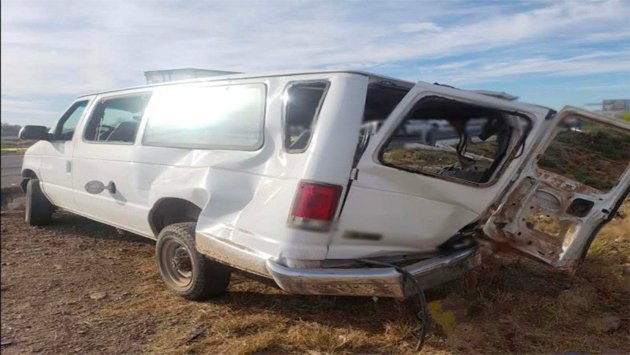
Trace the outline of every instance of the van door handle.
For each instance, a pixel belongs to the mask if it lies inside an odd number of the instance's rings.
[[[111,194],[115,194],[117,190],[115,183],[112,181],[110,181],[105,187],[105,189],[109,191]]]
[[[87,192],[93,194],[98,194],[105,190],[109,191],[111,194],[115,194],[117,190],[116,187],[115,182],[111,181],[106,185],[101,182],[102,181],[93,180],[86,183],[85,187],[84,187]]]

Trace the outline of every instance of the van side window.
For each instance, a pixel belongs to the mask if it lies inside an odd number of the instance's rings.
[[[487,184],[494,180],[496,173],[513,150],[519,148],[529,128],[529,120],[522,116],[513,113],[437,97],[428,97],[418,102],[392,134],[380,154],[381,162],[385,165],[414,173],[430,175],[457,182]]]
[[[309,144],[317,117],[329,85],[328,81],[314,81],[312,82],[303,82],[290,84],[286,91],[285,96],[284,126],[285,133],[284,137],[285,149],[290,153],[304,152]]]
[[[382,81],[369,84],[367,89],[366,100],[364,110],[363,123],[365,127],[372,125],[376,131],[379,129],[382,123],[391,113],[409,91],[411,88],[398,86],[388,81]]]
[[[359,139],[355,153],[353,166],[356,166],[364,153],[371,135],[375,134],[381,127],[383,122],[391,113],[411,89],[408,87],[402,87],[388,81],[369,83],[367,91],[361,128],[359,131]]]
[[[145,93],[101,99],[93,110],[85,129],[84,137],[85,141],[100,142],[133,143],[143,114],[144,109],[151,95]]]
[[[67,141],[72,140],[74,132],[79,121],[89,101],[87,100],[76,102],[64,113],[55,129],[54,136],[53,140],[62,141]]]
[[[240,85],[201,87],[169,87],[156,90],[147,111],[147,124],[143,138],[143,145],[193,149],[242,150],[251,151],[259,149],[263,143],[263,133],[265,112],[266,88],[265,84],[238,84]]]

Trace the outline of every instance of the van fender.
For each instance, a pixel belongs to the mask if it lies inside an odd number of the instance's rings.
[[[165,198],[172,198],[181,199],[192,203],[202,209],[206,206],[210,198],[210,193],[207,187],[208,168],[200,169],[189,169],[169,168],[153,181],[149,189],[149,194],[148,205],[152,207]]]
[[[26,192],[26,185],[31,178],[37,178],[41,177],[40,171],[41,159],[41,155],[39,151],[41,150],[42,143],[41,141],[36,143],[27,150],[24,155],[23,158],[21,170],[22,182],[21,180],[20,186],[23,192]]]

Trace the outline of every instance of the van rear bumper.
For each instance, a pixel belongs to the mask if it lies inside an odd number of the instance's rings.
[[[312,295],[337,295],[360,296],[373,296],[403,298],[413,294],[415,290],[409,281],[403,284],[403,275],[391,267],[382,267],[374,268],[370,267],[341,269],[332,268],[306,269],[289,268],[267,259],[267,268],[273,278],[280,288],[290,293]],[[404,267],[418,282],[424,290],[458,278],[480,264],[480,256],[476,246],[469,249],[458,251],[428,259]]]
[[[372,296],[402,298],[409,296],[415,291],[409,281],[403,284],[403,275],[391,267],[324,268],[293,268],[282,265],[268,256],[259,253],[244,246],[235,244],[222,238],[217,238],[198,231],[196,241],[197,249],[201,253],[217,261],[247,272],[273,279],[278,286],[288,293],[310,295]],[[407,271],[418,281],[420,286],[425,289],[459,278],[480,264],[480,255],[476,246],[467,249],[450,252],[403,267]]]

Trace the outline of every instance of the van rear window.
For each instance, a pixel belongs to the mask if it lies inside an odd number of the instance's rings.
[[[194,149],[241,150],[257,150],[263,145],[263,130],[265,110],[266,88],[263,84],[245,84],[241,85],[202,87],[172,87],[156,91],[147,110],[147,125],[143,139],[144,145]]]
[[[295,153],[304,152],[308,146],[319,112],[329,85],[328,81],[314,81],[310,82],[305,82],[293,83],[287,88],[284,99],[285,101],[285,149],[291,153]]]
[[[520,147],[529,129],[529,120],[523,116],[513,113],[438,97],[428,97],[417,102],[391,136],[380,152],[380,160],[384,165],[414,173],[430,175],[452,181],[479,184],[490,184],[496,176],[498,171],[512,151]]]

